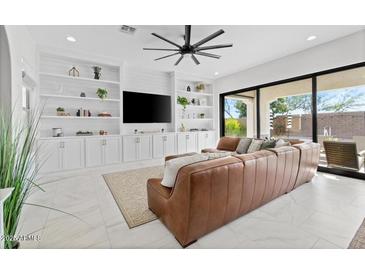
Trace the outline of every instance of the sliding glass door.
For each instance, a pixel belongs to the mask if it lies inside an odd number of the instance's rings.
[[[312,79],[306,79],[278,85],[275,85],[260,89],[260,126],[261,138],[266,138],[285,139],[305,141],[312,141]]]
[[[358,68],[322,75],[317,77],[317,108],[318,116],[317,123],[318,141],[321,146],[321,153],[320,164],[326,167],[335,169],[348,170],[364,173],[364,163],[365,153],[361,152],[365,150],[365,67]]]
[[[309,142],[314,141],[319,143],[321,148],[319,170],[332,173],[365,179],[365,62],[348,66],[281,81],[274,83],[249,88],[247,92],[238,91],[221,95],[221,134],[227,136],[253,137],[266,138],[284,139],[292,141]]]
[[[256,119],[255,117],[256,91],[247,91],[224,97],[224,136],[249,137],[254,137],[256,134]]]

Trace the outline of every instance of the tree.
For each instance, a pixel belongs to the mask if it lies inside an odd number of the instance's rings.
[[[239,113],[239,118],[242,118],[247,117],[247,105],[245,103],[240,100],[236,100],[235,107]]]
[[[284,114],[288,113],[289,109],[287,99],[287,97],[283,98],[279,98],[276,100],[270,103],[270,108],[274,115],[277,114]]]

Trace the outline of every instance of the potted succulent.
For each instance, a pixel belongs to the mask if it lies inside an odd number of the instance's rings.
[[[203,92],[205,89],[205,85],[202,83],[201,83],[197,85],[196,88],[198,92]]]
[[[65,116],[65,109],[63,107],[59,107],[55,110],[57,111],[57,116]]]
[[[96,92],[96,94],[97,94],[99,98],[103,100],[107,98],[108,91],[106,89],[98,88]]]

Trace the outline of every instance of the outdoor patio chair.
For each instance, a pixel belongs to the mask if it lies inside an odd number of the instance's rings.
[[[323,141],[327,162],[328,166],[332,166],[353,169],[360,170],[364,164],[365,154],[365,150],[358,152],[357,147],[355,142],[333,141]]]

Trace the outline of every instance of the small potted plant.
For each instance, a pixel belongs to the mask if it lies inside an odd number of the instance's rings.
[[[97,94],[99,98],[103,100],[107,98],[108,91],[106,89],[98,88],[97,92],[95,93]]]
[[[204,92],[205,88],[205,85],[202,83],[201,83],[197,85],[196,88],[198,92]]]
[[[65,116],[65,109],[63,107],[59,107],[55,110],[57,111],[57,116]]]
[[[189,100],[185,97],[181,96],[178,96],[177,101],[177,103],[181,105],[185,111],[186,107],[186,106],[190,104]]]

